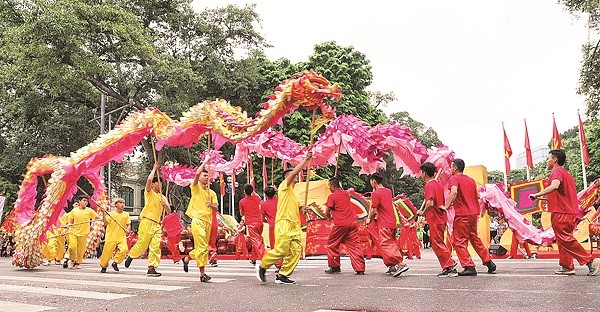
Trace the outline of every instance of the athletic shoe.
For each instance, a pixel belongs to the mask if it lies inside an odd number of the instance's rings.
[[[573,269],[570,269],[562,267],[560,269],[554,272],[554,274],[559,275],[575,275],[576,273],[577,272]]]
[[[106,273],[107,269],[108,268],[103,268],[105,267],[101,268],[101,272],[100,270],[101,273]]]
[[[54,263],[56,265],[61,265],[62,264],[59,260],[55,260]]]
[[[151,277],[159,277],[163,274],[157,272],[154,268],[149,268],[147,272],[147,275]]]
[[[73,269],[75,265],[74,262],[74,261],[69,260],[68,263],[68,267],[69,269]]]
[[[357,270],[356,275],[365,275],[365,272],[363,271],[358,271]]]
[[[397,264],[396,266],[396,270],[393,274],[394,277],[398,277],[403,273],[407,271],[409,269],[407,265],[405,264]]]
[[[392,274],[396,272],[396,266],[389,266],[387,271],[383,274]]]
[[[329,269],[325,270],[325,273],[330,274],[342,273],[341,272],[341,271],[340,267],[330,267]]]
[[[459,272],[458,271],[458,276],[477,276],[477,272],[475,268],[465,268],[463,271]]]
[[[118,272],[120,271],[118,267],[118,264],[115,262],[113,262],[112,265],[111,265],[114,270],[114,271]]]
[[[186,257],[185,257],[182,259],[183,263],[183,269],[185,273],[186,271],[186,274],[189,270],[189,259]]]
[[[439,277],[457,277],[458,275],[458,273],[456,269],[453,268],[455,267],[450,267],[452,268],[447,268],[442,271],[442,272],[436,275]]]
[[[280,284],[291,285],[296,283],[295,281],[288,278],[288,277],[284,275],[278,274],[276,278],[276,279],[275,283]]]
[[[209,282],[211,279],[211,277],[205,274],[201,276],[200,279],[201,282]]]
[[[76,269],[82,269],[80,265],[78,264],[77,264],[73,267]]]
[[[218,265],[216,262],[214,263],[209,263],[209,266],[212,267],[217,267]]]
[[[262,282],[262,283],[266,283],[267,282],[266,277],[266,269],[263,268],[259,266],[257,266],[256,275],[258,280]]]
[[[250,260],[251,265],[254,266],[256,265],[256,260]]]
[[[125,261],[125,267],[128,268],[129,268],[133,260],[134,259],[128,256],[126,260]]]
[[[590,276],[594,276],[597,275],[600,270],[600,258],[595,258],[591,263],[589,267],[589,273],[586,275]]]
[[[494,271],[495,273],[497,267],[494,262],[490,260],[489,262],[484,265],[488,268],[488,274],[494,274]]]

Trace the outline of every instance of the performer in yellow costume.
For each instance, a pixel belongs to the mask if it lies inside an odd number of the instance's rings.
[[[84,195],[80,195],[78,198],[78,206],[74,207],[69,214],[68,247],[69,258],[68,267],[70,268],[81,269],[80,265],[83,261],[86,249],[86,242],[88,234],[90,231],[90,222],[93,221],[102,220],[94,210],[88,207],[88,196]]]
[[[67,233],[66,227],[69,221],[70,216],[70,212],[65,211],[59,218],[59,222],[60,226],[54,227],[53,231],[54,239],[50,241],[51,245],[51,249],[54,253],[54,263],[57,265],[61,264],[61,262],[65,256],[66,250],[65,246],[67,241],[67,237],[66,233]]]
[[[161,194],[161,183],[155,174],[158,169],[158,165],[156,162],[147,179],[144,193],[145,199],[145,205],[140,215],[140,222],[138,230],[138,239],[135,245],[133,245],[125,262],[126,269],[130,266],[133,258],[139,258],[148,248],[148,269],[147,276],[158,277],[162,275],[155,270],[160,264],[161,251],[160,244],[162,233],[161,219],[163,212],[170,213],[171,211],[167,198]]]
[[[210,189],[209,176],[206,168],[209,157],[207,156],[195,173],[195,177],[190,186],[192,196],[185,214],[192,218],[191,227],[194,244],[194,249],[187,256],[183,258],[183,267],[185,272],[188,272],[188,267],[190,259],[195,259],[200,272],[200,282],[207,282],[212,278],[205,273],[205,267],[208,262],[208,244],[211,236],[212,218],[212,212],[218,208],[217,196],[215,192]]]
[[[276,283],[281,284],[295,284],[294,280],[289,279],[300,259],[302,252],[300,210],[306,208],[300,205],[300,201],[294,190],[298,174],[303,168],[306,163],[312,156],[312,152],[308,151],[305,159],[298,164],[294,169],[284,171],[283,175],[284,179],[278,188],[278,199],[277,210],[275,220],[275,247],[267,252],[262,258],[261,264],[257,267],[257,277],[261,282],[266,283],[266,270],[282,258],[284,259],[283,263],[276,278]]]
[[[109,218],[106,218],[106,213],[104,216],[104,223],[107,224],[105,238],[105,242],[102,254],[100,258],[101,273],[105,273],[110,259],[113,258],[112,268],[116,271],[119,271],[118,264],[122,262],[125,258],[128,250],[127,239],[127,234],[131,232],[131,223],[129,214],[123,211],[125,206],[125,202],[123,198],[117,198],[114,202],[116,210],[109,212]],[[116,248],[117,250],[112,258],[112,255]]]

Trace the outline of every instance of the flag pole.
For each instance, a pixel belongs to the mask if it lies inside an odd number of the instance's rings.
[[[507,178],[506,167],[505,170],[503,172],[504,181],[505,191],[508,190],[508,185]],[[503,148],[503,154],[506,162],[506,151],[504,147]],[[503,133],[505,134],[504,124],[503,120],[502,123]]]
[[[582,130],[583,132],[583,124],[581,123],[581,119],[579,109],[577,110],[579,122],[580,126],[581,124],[579,131],[580,154],[582,170],[582,177],[584,190],[588,186],[587,181],[587,176],[585,164],[584,160],[583,143]]]

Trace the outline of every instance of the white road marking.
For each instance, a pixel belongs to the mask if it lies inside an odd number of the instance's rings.
[[[2,291],[11,291],[28,293],[37,294],[43,294],[57,296],[62,296],[82,298],[96,299],[107,300],[112,300],[126,298],[134,296],[134,295],[125,294],[107,293],[92,291],[68,290],[58,288],[44,287],[20,286],[21,285],[2,284]]]
[[[148,290],[156,290],[171,291],[183,289],[188,287],[150,284],[112,282],[93,280],[95,281],[89,281],[90,285],[97,286],[110,287],[116,289],[122,288],[126,288]],[[35,277],[27,276],[0,276],[0,280],[26,281],[27,282],[43,282],[57,284],[68,284],[73,285],[80,284],[81,280],[66,279],[44,278]]]
[[[4,301],[0,301],[0,311],[5,311],[7,312],[11,311],[28,312],[32,312],[45,311],[49,310],[58,309],[55,307],[51,307],[35,305],[21,303]]]
[[[76,271],[70,271],[69,275],[84,277],[111,278],[136,279],[140,280],[149,281],[155,279],[158,281],[166,281],[189,282],[196,282],[200,283],[199,274],[189,273],[190,277],[178,276],[166,276],[164,275],[160,277],[149,277],[144,273],[147,271],[143,270],[144,274],[136,275],[134,274],[120,273],[124,271],[117,273],[95,273]],[[61,271],[39,271],[40,274],[48,275],[48,274],[64,276],[65,273]],[[216,278],[212,278],[210,282],[213,283],[221,283],[231,281],[235,279]],[[213,275],[209,270],[206,274]],[[184,271],[180,273],[186,274]]]

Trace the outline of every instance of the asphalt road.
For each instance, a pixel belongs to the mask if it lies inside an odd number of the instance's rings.
[[[190,265],[190,272],[186,273],[170,260],[163,260],[158,270],[164,275],[158,278],[146,276],[145,260],[135,260],[130,268],[115,272],[109,267],[107,273],[101,275],[97,259],[87,259],[80,270],[65,269],[57,265],[39,267],[33,270],[19,269],[12,266],[9,258],[0,258],[0,311],[156,311],[307,311],[330,310],[365,311],[575,311],[600,311],[600,276],[587,277],[587,267],[577,267],[577,276],[559,276],[552,274],[558,267],[558,259],[496,260],[498,267],[497,274],[486,274],[485,267],[478,265],[478,277],[439,278],[435,276],[440,270],[436,259],[431,250],[425,250],[422,260],[405,260],[411,269],[398,278],[383,274],[386,269],[381,259],[367,260],[367,270],[364,276],[354,275],[348,259],[342,260],[342,274],[326,275],[327,262],[322,259],[302,260],[292,278],[297,281],[297,285],[279,285],[274,283],[275,274],[271,268],[268,272],[269,283],[261,285],[256,278],[254,269],[247,260],[220,261],[217,268],[207,268],[207,273],[213,277],[212,283],[201,283],[193,261]]]

